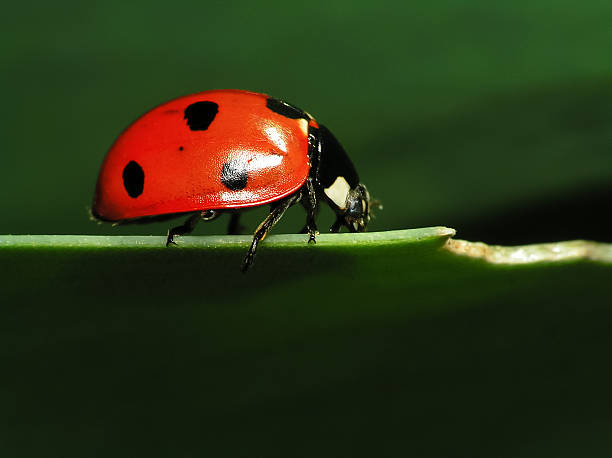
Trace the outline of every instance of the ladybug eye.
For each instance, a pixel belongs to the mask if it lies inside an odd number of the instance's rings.
[[[130,161],[125,167],[123,171],[123,180],[124,186],[127,192],[130,197],[135,198],[142,194],[144,186],[144,172],[142,168],[138,163],[134,161]]]
[[[366,204],[365,204],[364,200],[360,199],[349,199],[349,203],[346,213],[351,217],[356,219],[362,217],[365,211]]]
[[[186,120],[190,130],[195,131],[199,130],[203,131],[208,129],[208,128],[215,118],[218,112],[218,106],[216,103],[208,101],[200,101],[192,104],[187,107],[184,112],[184,119]]]

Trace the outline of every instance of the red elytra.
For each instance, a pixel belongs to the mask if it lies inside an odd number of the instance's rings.
[[[268,95],[239,90],[213,90],[181,97],[161,105],[143,115],[123,132],[110,149],[101,167],[93,202],[92,215],[99,220],[123,223],[151,218],[163,218],[183,213],[190,215],[185,223],[169,230],[166,245],[174,244],[174,237],[190,233],[199,220],[210,220],[226,212],[232,215],[228,232],[237,233],[240,209],[270,204],[270,213],[255,231],[252,243],[242,265],[243,272],[253,263],[257,246],[289,207],[299,202],[306,209],[306,225],[304,229],[309,235],[308,241],[313,243],[318,232],[315,220],[320,200],[326,202],[336,214],[336,220],[329,230],[337,233],[342,226],[353,232],[365,231],[370,215],[370,197],[347,154],[332,133],[303,110]]]
[[[268,97],[262,94],[237,90],[214,90],[181,97],[156,107],[142,116],[123,132],[111,148],[102,165],[96,188],[93,211],[100,220],[117,221],[143,217],[202,210],[233,209],[262,205],[282,198],[294,192],[305,183],[310,167],[308,152],[308,126],[319,127],[313,119],[292,119],[272,111],[266,105]],[[185,111],[189,106],[204,100],[215,103],[218,107],[214,120],[204,131],[188,128]],[[237,164],[248,168],[248,179],[243,189],[229,188],[220,181],[225,164]],[[124,170],[131,161],[141,166],[144,176],[143,190],[135,199],[126,192]]]

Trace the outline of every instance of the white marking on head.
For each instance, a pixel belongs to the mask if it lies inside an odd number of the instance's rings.
[[[350,186],[344,177],[339,176],[330,187],[324,189],[324,192],[340,209],[344,210],[346,206],[347,197],[350,190]]]

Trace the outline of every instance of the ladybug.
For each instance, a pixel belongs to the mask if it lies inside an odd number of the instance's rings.
[[[100,169],[91,214],[98,220],[121,224],[173,218],[179,214],[189,215],[185,223],[168,231],[166,246],[174,243],[174,237],[190,233],[200,220],[210,221],[223,213],[231,214],[228,233],[238,233],[240,210],[270,204],[270,213],[255,231],[251,245],[242,264],[242,270],[246,271],[253,263],[257,247],[289,207],[299,202],[306,209],[306,224],[302,232],[309,234],[309,242],[316,242],[317,228],[315,219],[320,201],[325,201],[334,211],[337,217],[329,231],[338,232],[343,225],[351,232],[364,232],[370,218],[370,197],[347,154],[332,133],[306,112],[286,102],[263,94],[239,90],[213,90],[176,98],[153,109],[137,120],[120,135],[107,154]]]

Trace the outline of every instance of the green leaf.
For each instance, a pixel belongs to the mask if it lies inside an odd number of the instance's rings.
[[[472,456],[498,455],[521,449],[524,456],[537,456],[541,441],[560,456],[590,438],[595,449],[604,450],[609,424],[609,387],[612,382],[607,363],[612,346],[610,292],[612,245],[581,241],[514,247],[497,247],[451,239],[454,229],[434,228],[359,234],[320,234],[315,245],[306,243],[306,235],[272,235],[261,245],[254,268],[245,276],[238,270],[251,238],[243,236],[180,237],[178,247],[164,248],[164,237],[0,236],[0,269],[2,293],[0,343],[3,450],[41,456],[61,449],[63,456],[81,456],[94,449],[107,456],[147,455],[276,456],[454,456],[465,446]]]

